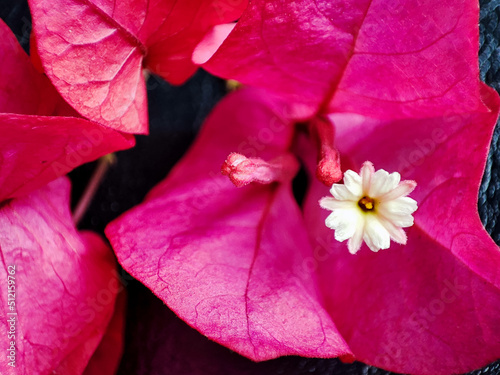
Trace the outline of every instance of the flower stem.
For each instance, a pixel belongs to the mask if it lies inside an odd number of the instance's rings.
[[[112,153],[99,158],[97,166],[92,175],[90,180],[85,189],[80,199],[73,212],[73,221],[77,227],[79,223],[84,216],[94,197],[97,190],[110,166],[116,162],[116,156]]]

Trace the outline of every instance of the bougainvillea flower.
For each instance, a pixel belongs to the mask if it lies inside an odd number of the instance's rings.
[[[144,203],[108,226],[106,232],[123,267],[133,276],[145,284],[185,321],[212,339],[254,360],[265,360],[284,355],[300,354],[312,357],[349,356],[350,351],[323,307],[314,275],[302,281],[294,277],[294,270],[311,251],[306,230],[292,195],[290,183],[295,172],[291,168],[285,183],[264,185],[252,184],[238,190],[220,171],[222,163],[232,150],[270,160],[287,153],[293,139],[293,128],[283,124],[283,106],[271,102],[263,92],[242,91],[231,97],[215,110],[203,129],[195,147],[189,152],[168,178],[151,192]]]
[[[82,118],[65,103],[45,76],[35,70],[26,54],[22,49],[8,26],[0,20],[0,131],[2,135],[0,139],[0,200],[22,196],[56,178],[65,174],[76,167],[113,151],[132,147],[135,142],[134,137],[105,127]]]
[[[386,119],[435,116],[436,111],[446,108],[455,112],[465,112],[478,109],[480,103],[477,56],[478,46],[478,17],[479,5],[476,0],[443,1],[425,0],[421,2],[372,0],[301,0],[292,2],[264,0],[254,0],[249,6],[229,36],[222,30],[208,34],[195,53],[194,60],[210,72],[227,79],[234,79],[246,84],[267,89],[298,105],[301,116],[307,117],[314,113],[346,112]],[[216,53],[211,53],[222,42]]]
[[[9,357],[2,364],[2,374],[82,374],[106,331],[114,310],[116,295],[122,286],[117,276],[115,260],[111,251],[101,238],[90,232],[76,232],[69,209],[69,180],[61,178],[23,197],[3,202],[0,208],[0,244],[3,266],[0,271],[1,276],[12,287],[9,293],[6,286],[0,295],[2,304],[0,329],[2,346],[6,349],[15,346],[9,352]],[[9,362],[15,362],[15,367],[10,366]]]
[[[254,360],[263,360],[286,354],[319,357],[354,356],[361,361],[394,371],[419,374],[443,374],[464,372],[484,365],[499,357],[500,303],[500,251],[484,229],[477,213],[478,188],[499,106],[498,96],[485,86],[481,97],[488,107],[456,116],[444,114],[429,119],[377,120],[354,114],[335,114],[329,119],[335,124],[337,144],[346,169],[359,170],[365,160],[370,160],[381,169],[400,172],[402,178],[418,181],[418,188],[411,194],[419,206],[405,246],[396,244],[381,252],[372,252],[364,245],[356,255],[349,254],[346,244],[334,240],[333,231],[324,225],[328,212],[319,206],[318,200],[328,194],[328,187],[314,180],[306,197],[303,216],[291,193],[292,170],[287,160],[290,155],[299,155],[313,175],[317,160],[311,150],[318,146],[293,129],[286,104],[255,89],[237,91],[224,100],[209,117],[193,147],[165,180],[152,190],[143,203],[111,223],[106,230],[119,261],[128,272],[148,287],[180,317],[209,338]],[[248,180],[236,167],[244,160],[239,153],[251,159],[250,167],[257,171],[256,181],[240,188],[233,187],[218,171],[222,162],[225,175],[234,171]],[[260,184],[265,161],[269,163],[267,184]],[[283,163],[282,173],[276,172],[280,159]]]
[[[325,220],[325,226],[335,230],[335,240],[342,242],[349,238],[348,245],[349,251],[353,254],[360,250],[363,240],[372,251],[389,248],[391,239],[399,244],[406,244],[407,238],[402,228],[412,226],[414,221],[411,214],[418,208],[414,199],[406,197],[416,186],[415,181],[400,181],[401,175],[397,172],[389,173],[382,169],[375,171],[372,163],[368,161],[362,164],[360,174],[348,169],[344,174],[344,184],[333,184],[329,192],[334,196],[323,197],[319,202],[321,207],[333,211]]]
[[[64,99],[82,115],[90,119],[118,130],[131,133],[148,133],[146,89],[142,71],[143,67],[175,84],[182,83],[193,74],[196,68],[190,59],[194,48],[213,25],[234,21],[240,16],[247,4],[247,0],[165,0],[115,1],[111,2],[66,0],[30,0],[37,51],[46,73]]]
[[[358,167],[369,156],[373,163],[387,170],[399,170],[404,177],[419,182],[412,196],[420,206],[414,215],[415,223],[407,230],[408,244],[377,253],[362,250],[355,256],[346,253],[341,243],[330,241],[328,255],[316,261],[316,270],[328,310],[358,359],[373,365],[404,373],[446,374],[461,373],[480,367],[500,357],[500,340],[492,334],[500,329],[500,321],[497,312],[500,307],[500,250],[482,227],[477,210],[477,198],[492,132],[498,113],[498,94],[483,85],[481,96],[491,113],[475,112],[458,115],[450,114],[427,120],[382,122],[342,115],[332,117],[337,129],[338,147],[347,166]],[[327,194],[327,188],[314,180],[303,211],[313,244],[317,247],[331,237],[331,230],[322,225],[326,215],[317,213],[317,200]]]

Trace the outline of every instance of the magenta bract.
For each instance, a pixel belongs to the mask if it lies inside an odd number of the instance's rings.
[[[11,341],[15,341],[15,367],[9,366],[6,359],[2,364],[2,374],[17,374],[19,368],[25,373],[45,375],[55,373],[82,374],[107,329],[115,307],[116,294],[121,287],[115,268],[115,262],[111,250],[96,234],[88,232],[77,233],[69,211],[69,180],[61,178],[26,196],[2,203],[0,210],[0,244],[2,260],[4,264],[0,271],[0,276],[7,282],[9,275],[15,287],[9,295],[6,286],[1,294],[2,302],[0,330],[2,346],[7,349]],[[14,338],[8,337],[8,332],[15,332]],[[15,317],[14,323],[8,321]],[[16,304],[7,304],[12,300]]]
[[[383,120],[350,114],[332,114],[329,119],[336,127],[336,145],[342,158],[343,169],[358,170],[365,159],[389,171],[399,171],[404,179],[416,180],[419,185],[412,195],[419,203],[414,226],[409,229],[407,246],[392,244],[390,249],[374,254],[364,245],[356,256],[349,254],[346,244],[334,241],[333,232],[323,224],[327,213],[318,206],[318,199],[328,194],[328,188],[313,178],[302,215],[286,181],[262,185],[253,183],[238,189],[218,173],[218,169],[231,151],[270,160],[293,151],[301,158],[312,177],[316,166],[316,154],[313,143],[293,129],[288,105],[258,90],[246,89],[232,94],[221,103],[207,121],[193,147],[168,177],[151,192],[144,202],[109,225],[106,232],[122,266],[157,295],[187,323],[212,339],[254,360],[263,360],[286,354],[298,354],[303,356],[352,358],[397,372],[417,374],[444,374],[465,372],[489,363],[500,355],[500,342],[494,333],[500,329],[500,284],[498,276],[500,252],[482,226],[477,213],[477,194],[492,132],[498,114],[499,102],[497,94],[483,85],[481,98],[486,107],[466,113],[444,113],[438,117],[423,119]]]
[[[396,121],[379,121],[351,115],[331,115],[337,130],[337,146],[343,157],[343,167],[357,170],[366,159],[389,171],[399,171],[403,178],[417,181],[418,185],[412,195],[420,207],[414,214],[415,224],[407,230],[407,246],[392,244],[390,249],[373,254],[365,245],[355,257],[347,253],[345,244],[334,241],[332,231],[323,225],[327,213],[318,208],[318,199],[328,194],[328,189],[314,179],[304,207],[304,216],[313,244],[324,257],[316,258],[315,269],[331,316],[356,357],[361,361],[397,372],[416,374],[446,374],[467,372],[490,363],[500,356],[500,340],[492,334],[500,329],[500,319],[496,311],[500,310],[500,250],[481,224],[477,208],[478,192],[499,107],[498,93],[482,85],[482,99],[490,110],[459,114],[445,113],[437,118]]]
[[[455,112],[466,112],[480,107],[477,54],[478,48],[478,2],[469,0],[439,2],[428,0],[418,2],[398,1],[389,3],[383,0],[316,0],[284,1],[256,0],[251,3],[234,29],[213,56],[202,66],[212,73],[227,79],[234,79],[245,84],[268,89],[295,104],[297,115],[307,117],[316,112],[323,114],[334,112],[356,113],[371,117],[387,119],[437,116],[444,109]],[[214,49],[213,42],[206,45],[210,52]],[[196,54],[205,55],[201,49]]]
[[[2,66],[0,73],[0,159],[0,202],[5,199],[22,196],[69,172],[76,167],[111,152],[131,147],[135,144],[134,137],[81,118],[62,99],[46,77],[35,69],[7,25],[0,20],[0,59]]]
[[[184,320],[210,338],[254,360],[265,360],[280,356],[297,354],[312,357],[350,356],[350,352],[330,317],[326,314],[314,274],[302,280],[296,276],[295,271],[312,251],[299,209],[292,196],[290,180],[284,184],[252,185],[237,190],[227,178],[220,174],[221,163],[232,149],[252,156],[258,154],[268,160],[285,153],[293,141],[293,128],[286,123],[286,106],[259,91],[242,91],[234,94],[222,103],[209,118],[194,146],[165,181],[155,188],[142,204],[108,226],[106,232],[121,264],[128,272],[147,286]]]
[[[181,84],[195,72],[196,68],[191,61],[191,55],[196,45],[210,28],[216,24],[234,21],[240,16],[247,4],[247,0],[185,0],[181,1],[167,0],[104,2],[100,1],[30,0],[37,51],[47,75],[65,100],[82,115],[92,120],[123,132],[144,134],[148,132],[146,88],[142,70],[143,66],[174,84]]]

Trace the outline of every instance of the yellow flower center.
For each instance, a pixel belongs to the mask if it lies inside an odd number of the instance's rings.
[[[375,207],[375,201],[371,198],[367,196],[363,196],[358,202],[358,205],[364,212],[373,211]]]

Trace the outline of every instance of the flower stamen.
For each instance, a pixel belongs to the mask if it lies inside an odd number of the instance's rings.
[[[334,127],[328,119],[322,118],[317,118],[310,123],[310,131],[317,144],[318,150],[318,162],[316,172],[316,178],[327,186],[331,186],[332,184],[337,182],[342,178],[342,174],[340,166],[340,155],[338,151],[334,146],[334,142],[335,136]]]
[[[358,202],[358,205],[364,212],[373,211],[375,207],[375,201],[371,198],[367,196],[363,196]]]
[[[222,174],[228,176],[235,186],[240,187],[247,185],[253,182],[263,184],[268,184],[276,181],[283,182],[288,182],[292,180],[298,171],[300,166],[296,158],[290,154],[284,154],[275,158],[269,162],[259,158],[248,158],[243,155],[236,153],[231,153],[222,166],[221,170]]]

